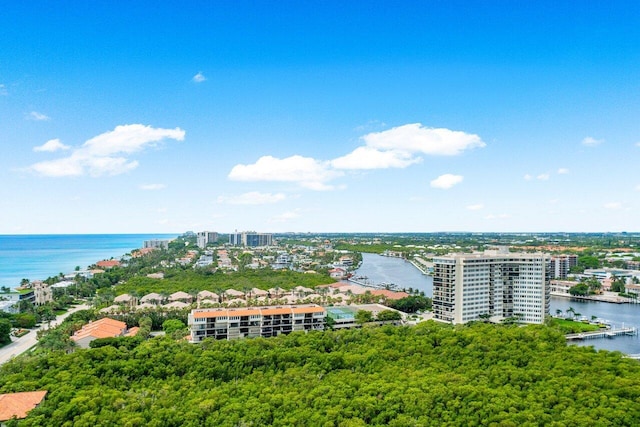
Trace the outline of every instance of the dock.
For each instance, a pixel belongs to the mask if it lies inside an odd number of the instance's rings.
[[[383,282],[378,284],[373,283],[369,281],[367,277],[351,277],[346,280],[361,286],[376,289],[383,289],[394,290],[398,289],[396,284]]]
[[[637,329],[634,327],[628,327],[630,328],[608,329],[600,331],[586,332],[565,335],[566,340],[580,340],[600,338],[612,338],[616,336],[625,335],[637,335]]]

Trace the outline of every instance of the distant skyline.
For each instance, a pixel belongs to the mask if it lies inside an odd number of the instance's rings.
[[[640,2],[620,1],[510,3],[454,1],[348,3],[295,1],[137,2],[79,2],[5,1],[0,23],[0,234],[117,233],[181,233],[188,230],[283,232],[598,232],[639,231],[640,189]]]

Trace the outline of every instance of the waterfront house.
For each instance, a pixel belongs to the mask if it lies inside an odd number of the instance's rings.
[[[386,300],[397,300],[405,298],[409,296],[409,294],[405,292],[399,291],[392,291],[384,289],[379,289],[375,290],[371,290],[371,294],[375,296],[381,297]]]
[[[97,267],[108,269],[115,267],[120,266],[120,261],[116,260],[101,260],[103,261],[98,261],[96,264]]]
[[[345,269],[341,268],[334,268],[328,271],[331,278],[338,279],[342,279],[346,277],[347,276],[347,272]]]

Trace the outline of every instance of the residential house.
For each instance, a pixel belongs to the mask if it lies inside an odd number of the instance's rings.
[[[115,337],[124,336],[127,332],[127,328],[126,323],[106,317],[92,322],[85,325],[79,330],[75,332],[71,338],[80,348],[88,348],[91,341],[100,338]]]
[[[29,411],[30,411],[37,407],[44,399],[48,391],[44,390],[42,391],[20,392],[14,393],[0,394],[0,421],[1,425],[13,418],[18,419],[23,419],[27,417]]]

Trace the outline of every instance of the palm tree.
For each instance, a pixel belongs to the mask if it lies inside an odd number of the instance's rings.
[[[566,315],[568,318],[575,319],[575,318],[577,314],[574,308],[573,307],[569,307],[566,311]]]

